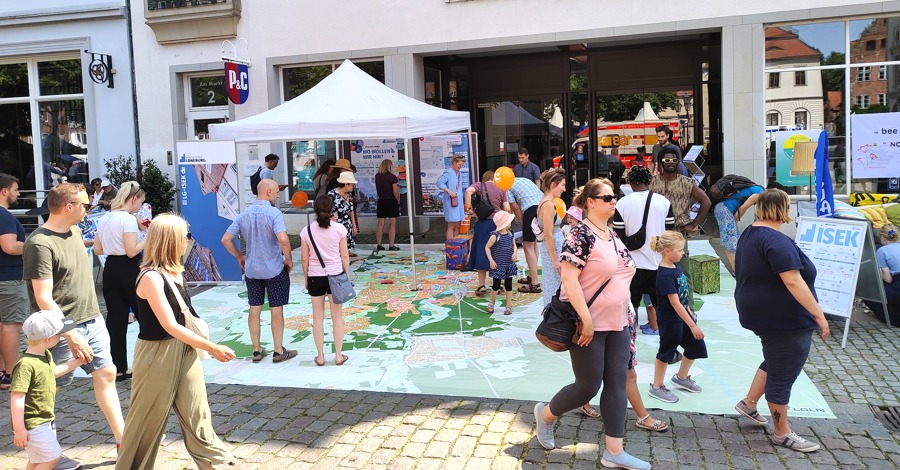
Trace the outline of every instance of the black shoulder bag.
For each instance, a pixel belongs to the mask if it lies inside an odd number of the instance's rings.
[[[355,290],[346,272],[340,274],[327,276],[331,293],[331,301],[337,304],[342,304],[356,297]],[[323,260],[312,235],[310,226],[306,226],[309,235],[310,241],[324,271],[325,265]]]
[[[623,242],[627,249],[632,251],[640,249],[645,244],[646,238],[646,226],[652,199],[653,192],[651,190],[648,194],[644,210],[641,228],[635,233],[624,238]]]
[[[490,203],[487,197],[484,193],[484,183],[481,184],[479,193],[473,194],[472,199],[472,203],[473,209],[479,221],[488,220],[494,212],[494,208]]]
[[[561,352],[569,350],[572,345],[575,335],[579,333],[582,323],[571,302],[559,300],[560,291],[559,289],[552,299],[550,304],[545,307],[542,314],[542,320],[536,329],[535,336],[543,345],[555,352]],[[588,309],[611,280],[607,280],[587,302]]]

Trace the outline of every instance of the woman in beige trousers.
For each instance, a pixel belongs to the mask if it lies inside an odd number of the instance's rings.
[[[186,449],[199,469],[205,470],[224,465],[233,465],[235,458],[213,430],[202,367],[197,351],[205,351],[221,362],[231,361],[236,355],[229,347],[212,343],[186,327],[186,320],[198,318],[191,305],[189,293],[183,285],[181,256],[191,235],[184,220],[176,215],[165,214],[153,220],[147,236],[143,264],[137,282],[139,333],[134,355],[131,403],[125,424],[125,430],[116,465],[117,470],[152,469],[170,411],[174,408],[179,421]]]

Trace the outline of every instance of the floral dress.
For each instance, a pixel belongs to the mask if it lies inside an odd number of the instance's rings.
[[[332,216],[336,218],[338,223],[341,223],[347,230],[347,244],[348,250],[352,250],[355,246],[354,236],[352,230],[352,217],[353,207],[352,202],[338,193],[336,189],[333,189],[327,193],[332,199],[334,204]]]

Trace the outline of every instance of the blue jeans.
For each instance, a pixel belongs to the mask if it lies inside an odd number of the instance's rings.
[[[80,366],[84,372],[90,375],[97,370],[113,367],[110,345],[110,336],[102,318],[98,316],[97,318],[79,324],[72,330],[81,334],[88,343],[94,354],[92,361]],[[62,337],[58,344],[51,351],[54,362],[59,365],[67,362],[73,358],[66,339]],[[71,384],[75,372],[71,372],[56,379],[58,388]]]

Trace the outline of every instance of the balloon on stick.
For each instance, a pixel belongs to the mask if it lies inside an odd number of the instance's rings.
[[[497,186],[501,189],[505,191],[509,190],[512,186],[515,178],[513,171],[509,168],[504,166],[497,169],[494,175],[494,181]]]
[[[308,196],[305,191],[298,191],[294,193],[291,199],[292,207],[300,207],[304,205],[308,202]]]
[[[566,206],[564,202],[561,198],[557,197],[558,198],[554,198],[554,203],[556,210],[556,211],[560,218],[564,218],[567,210]]]

